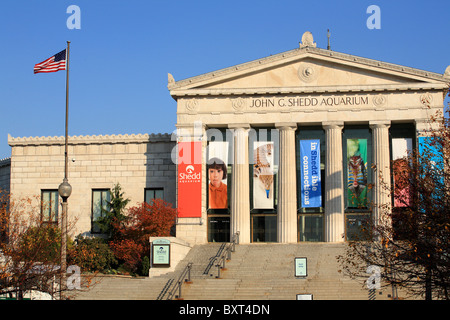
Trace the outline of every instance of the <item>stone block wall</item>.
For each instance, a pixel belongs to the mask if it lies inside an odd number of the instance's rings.
[[[129,207],[144,202],[145,188],[162,188],[164,192],[164,200],[176,207],[176,166],[172,161],[171,154],[175,144],[169,134],[140,135],[73,136],[69,137],[68,158],[68,180],[72,187],[72,193],[68,200],[69,221],[76,219],[76,226],[73,235],[81,234],[89,234],[91,229],[92,203],[92,190],[99,189],[110,189],[119,182],[126,197],[130,199]],[[12,149],[10,182],[11,186],[11,192],[14,197],[23,197],[35,195],[41,195],[42,190],[57,190],[64,177],[64,137],[13,138],[9,135],[8,142]]]

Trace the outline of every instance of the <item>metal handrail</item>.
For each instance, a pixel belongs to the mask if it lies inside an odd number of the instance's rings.
[[[163,298],[166,294],[170,287],[171,287],[174,280],[175,279],[169,279],[166,283],[158,296],[156,300],[162,300]]]
[[[236,244],[239,244],[239,231],[233,235],[232,240],[231,242],[227,244],[225,249],[220,257],[216,257],[215,262],[216,260],[216,265],[218,273],[217,277],[215,278],[220,278],[220,271],[221,269],[225,269],[225,265],[227,260],[231,260],[231,253],[235,251],[235,248]]]
[[[181,287],[183,282],[189,282],[191,281],[190,277],[191,273],[190,273],[193,263],[189,262],[180,275],[175,285],[169,293],[166,300],[172,300],[174,296],[176,297],[174,298],[180,299],[181,297]],[[177,289],[178,291],[178,295],[174,295]]]

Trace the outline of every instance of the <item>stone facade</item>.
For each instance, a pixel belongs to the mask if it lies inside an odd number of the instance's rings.
[[[369,215],[376,223],[380,214],[376,207],[357,210],[348,207],[348,194],[347,141],[364,136],[368,146],[368,183],[373,185],[369,198],[380,205],[389,199],[380,186],[381,180],[390,181],[390,164],[392,153],[392,138],[396,136],[416,140],[427,127],[429,117],[442,110],[444,97],[450,82],[450,68],[440,74],[323,49],[317,47],[310,33],[305,33],[298,48],[268,57],[178,81],[168,74],[168,88],[177,105],[176,140],[167,134],[123,135],[69,137],[69,181],[73,189],[69,201],[69,217],[78,219],[74,234],[89,234],[91,230],[93,190],[111,188],[119,182],[132,205],[144,201],[144,190],[150,187],[164,190],[164,199],[178,208],[177,179],[177,142],[201,142],[201,192],[197,195],[201,200],[201,207],[190,216],[177,217],[176,226],[176,237],[190,245],[212,241],[228,241],[237,232],[241,243],[260,241],[291,243],[308,240],[309,235],[301,234],[301,218],[316,219],[319,236],[309,241],[344,242],[350,229],[348,223],[358,215]],[[8,141],[13,150],[11,160],[0,161],[0,182],[5,186],[10,174],[10,189],[13,196],[39,195],[44,190],[56,190],[64,177],[64,137],[18,138],[9,137]],[[251,196],[253,189],[252,178],[251,139],[264,130],[275,131],[271,138],[276,150],[275,206],[272,210],[255,210]],[[229,207],[219,212],[208,208],[208,193],[207,158],[211,131],[222,132],[232,147],[229,159]],[[307,137],[320,137],[323,153],[321,168],[323,189],[321,206],[309,211],[299,206],[299,141]],[[382,177],[370,169],[374,164],[384,172]],[[213,232],[225,232],[225,237],[213,238]],[[263,240],[255,237],[256,232],[261,233]]]
[[[74,136],[69,138],[68,155],[69,159],[68,180],[72,187],[72,193],[68,200],[69,220],[77,218],[77,223],[72,235],[87,234],[91,233],[92,209],[92,190],[99,189],[110,189],[118,182],[125,193],[125,197],[130,198],[129,207],[144,201],[145,188],[157,188],[163,190],[164,200],[176,206],[176,169],[171,157],[174,144],[169,134],[144,134],[139,135]],[[15,197],[24,197],[34,195],[40,195],[42,190],[57,190],[64,177],[64,137],[16,138],[9,136],[8,143],[12,148],[11,169],[11,194]]]
[[[230,233],[240,232],[241,243],[252,242],[252,212],[250,206],[248,162],[248,130],[262,128],[279,130],[279,143],[278,204],[275,212],[270,213],[277,218],[277,242],[298,242],[298,222],[299,206],[296,198],[298,186],[295,165],[296,135],[311,127],[322,129],[325,137],[326,161],[324,170],[325,182],[323,211],[318,211],[324,222],[324,242],[339,242],[345,240],[347,210],[344,205],[345,194],[344,190],[345,172],[344,135],[351,136],[350,131],[364,130],[369,138],[371,161],[368,165],[369,171],[372,164],[384,169],[384,181],[390,181],[390,134],[407,126],[414,128],[410,132],[416,137],[430,117],[443,108],[443,100],[450,81],[449,67],[444,74],[440,74],[323,49],[316,47],[311,34],[305,33],[299,48],[253,61],[178,81],[170,73],[168,77],[168,88],[172,97],[177,101],[177,127],[180,132],[193,132],[199,124],[203,131],[214,130],[229,130],[233,132],[231,141],[235,146],[233,160],[242,159],[241,164],[233,164],[231,199],[229,211]],[[203,182],[201,219],[184,218],[179,220],[176,234],[183,234],[192,242],[205,242],[209,228],[208,219],[213,215],[207,208],[207,183]],[[380,187],[380,177],[371,172],[371,182],[375,186],[370,197],[380,204],[387,199]],[[209,143],[207,135],[186,137],[186,134],[179,134],[178,141],[202,141],[204,154]],[[379,214],[374,207],[369,212],[376,221]],[[207,181],[205,157],[203,153],[203,175]]]

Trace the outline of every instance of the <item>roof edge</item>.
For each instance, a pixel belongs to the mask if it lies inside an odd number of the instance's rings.
[[[342,61],[356,63],[370,67],[376,67],[396,72],[400,72],[414,76],[418,76],[437,81],[446,82],[450,82],[450,75],[449,68],[442,74],[396,64],[358,56],[340,52],[300,44],[300,48],[294,49],[258,59],[210,72],[177,81],[176,82],[172,74],[168,73],[168,89],[171,91],[190,86],[203,81],[211,80],[226,76],[239,71],[241,72],[254,67],[275,62],[302,55],[312,55],[336,59]]]
[[[171,141],[171,134],[165,133],[152,134],[139,134],[97,135],[75,136],[68,136],[68,142],[70,145],[81,144],[112,143],[110,144],[121,143],[136,143],[159,142],[166,142]],[[65,143],[65,137],[61,136],[45,137],[13,137],[8,134],[8,143],[10,146],[27,145],[61,145]]]

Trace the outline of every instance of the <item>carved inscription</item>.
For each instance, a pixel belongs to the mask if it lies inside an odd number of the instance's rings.
[[[369,104],[369,100],[368,96],[340,96],[338,97],[333,96],[329,97],[310,97],[272,98],[254,98],[248,99],[247,104],[249,108],[266,108],[289,107],[294,107],[327,106],[331,107],[336,106],[350,106],[367,105]]]

